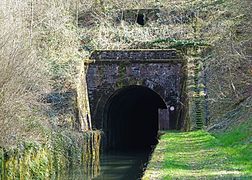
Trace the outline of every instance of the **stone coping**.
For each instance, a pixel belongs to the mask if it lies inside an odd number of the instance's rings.
[[[90,57],[90,61],[93,62],[100,62],[98,61],[105,62],[103,61],[110,62],[114,62],[119,61],[119,62],[123,61],[140,62],[147,62],[149,63],[153,61],[153,62],[182,61],[182,59],[178,54],[176,50],[172,49],[161,49],[163,50],[157,49],[159,50],[153,49],[145,49],[143,50],[136,49],[132,50],[97,50],[92,53]]]

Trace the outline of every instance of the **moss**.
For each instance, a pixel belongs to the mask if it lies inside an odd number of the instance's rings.
[[[42,145],[34,142],[24,142],[20,144],[16,147],[11,149],[5,150],[1,149],[0,158],[0,169],[1,175],[3,179],[47,179],[53,176],[61,176],[60,174],[65,170],[69,169],[68,168],[83,164],[87,165],[87,171],[92,171],[90,168],[92,167],[96,173],[98,168],[93,166],[98,166],[99,162],[100,131],[89,131],[82,134],[78,133],[74,134],[73,132],[63,132],[59,132],[52,135],[52,142],[47,144]]]
[[[120,63],[118,70],[118,81],[116,83],[116,88],[119,88],[117,89],[121,88],[126,85],[125,82],[125,78],[127,77],[127,73],[126,70],[127,64],[125,63]]]
[[[203,83],[203,78],[202,73],[203,69],[202,64],[203,54],[205,50],[205,47],[198,47],[194,46],[186,49],[186,54],[185,58],[187,59],[187,72],[188,76],[186,81],[186,93],[188,96],[188,111],[187,115],[186,120],[190,123],[191,129],[201,129],[205,126],[204,121],[206,118],[206,113],[204,112],[205,98],[204,89],[205,87]]]
[[[168,48],[174,48],[179,49],[183,48],[198,47],[207,47],[212,46],[209,43],[203,40],[191,39],[186,40],[182,39],[168,38],[164,38],[166,39],[157,39],[151,42],[149,42],[150,47],[151,45],[167,43],[168,45],[167,49]]]
[[[20,144],[17,148],[11,149],[5,151],[5,157],[4,164],[5,162],[4,171],[5,171],[3,177],[7,179],[16,179],[14,178],[23,179],[41,179],[49,177],[49,169],[48,167],[50,154],[47,147],[43,147],[35,143],[28,142],[30,143],[25,142],[25,143]]]
[[[4,171],[4,152],[3,148],[0,148],[0,179],[3,179]]]

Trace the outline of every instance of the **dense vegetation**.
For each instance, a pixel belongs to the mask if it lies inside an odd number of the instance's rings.
[[[62,98],[61,94],[75,87],[75,77],[79,62],[81,62],[81,56],[78,52],[79,45],[76,21],[76,10],[77,1],[40,1],[26,0],[22,1],[8,0],[4,0],[0,2],[0,32],[1,36],[0,43],[0,120],[0,124],[1,128],[0,133],[0,146],[15,145],[16,142],[23,139],[27,140],[46,141],[52,127],[63,126],[68,116],[72,116],[71,112],[66,115],[64,113],[68,107],[55,108],[54,104],[45,103],[45,97],[52,92],[56,103],[62,103]]]

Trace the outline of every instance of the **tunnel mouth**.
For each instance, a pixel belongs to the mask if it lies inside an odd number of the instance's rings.
[[[159,94],[147,87],[141,86],[130,86],[117,90],[109,99],[105,107],[104,116],[104,130],[106,141],[106,150],[118,150],[122,151],[137,150],[145,150],[153,148],[157,144],[158,140],[158,131],[159,127],[158,116],[158,110],[167,108],[165,103]]]
[[[146,20],[148,19],[146,19],[144,14],[139,13],[137,16],[137,21],[136,21],[139,25],[144,26],[146,24]]]

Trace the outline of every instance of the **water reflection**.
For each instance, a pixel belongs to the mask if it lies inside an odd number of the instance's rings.
[[[109,152],[108,154],[104,154],[101,159],[101,168],[100,175],[93,179],[96,180],[135,180],[140,179],[143,173],[143,169],[146,167],[150,153],[150,151],[139,151],[137,152]]]
[[[67,180],[134,180],[141,179],[143,172],[147,165],[151,151],[149,150],[147,151],[122,152],[113,152],[105,153],[101,155],[100,164],[95,163],[93,162],[85,166],[72,167],[67,171],[61,174],[58,174],[56,178],[52,179]]]
[[[146,151],[124,152],[111,152],[107,153],[106,153],[101,156],[100,166],[96,167],[95,167],[91,165],[88,165],[92,167],[74,167],[70,169],[69,170],[69,171],[60,176],[60,180],[134,180],[141,179],[142,175],[143,175],[143,171],[145,168],[149,159],[150,151]],[[88,171],[86,170],[89,169]]]

